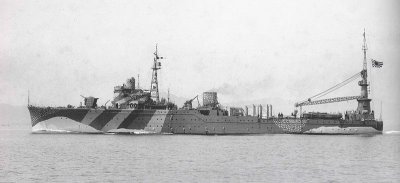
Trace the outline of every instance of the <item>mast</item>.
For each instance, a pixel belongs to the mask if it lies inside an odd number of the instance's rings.
[[[168,93],[167,104],[169,104],[170,97],[169,88],[168,89]]]
[[[28,101],[28,106],[30,106],[30,91],[28,89],[28,100],[27,103]]]
[[[150,91],[151,95],[151,99],[157,103],[159,103],[160,102],[159,97],[158,80],[157,70],[161,69],[161,63],[157,60],[162,59],[163,59],[163,57],[159,57],[158,54],[157,43],[156,45],[156,50],[154,54],[154,58],[153,60],[154,62],[152,68],[153,71],[152,74],[151,86]]]
[[[381,103],[380,108],[380,114],[379,121],[382,121],[382,100],[381,102],[380,105]]]
[[[139,80],[139,73],[138,76],[137,88],[140,89]]]
[[[364,54],[363,63],[363,70],[365,70],[366,72],[367,68],[366,55],[366,51],[368,50],[366,42],[365,30],[364,28],[363,39],[363,44],[362,49]],[[365,74],[365,78],[366,80],[366,76]]]
[[[371,112],[370,105],[371,99],[368,98],[368,84],[369,86],[367,79],[367,70],[366,51],[368,50],[366,42],[365,30],[364,28],[363,39],[363,44],[362,48],[363,52],[363,69],[361,72],[361,74],[362,80],[358,83],[361,88],[361,99],[358,99],[358,106],[357,111],[360,113],[364,112],[362,111],[366,111],[369,113]]]

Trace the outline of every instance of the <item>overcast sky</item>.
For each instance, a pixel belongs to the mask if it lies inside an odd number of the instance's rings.
[[[113,86],[122,84],[128,77],[140,75],[140,85],[144,88],[150,88],[152,56],[157,42],[160,55],[166,57],[162,62],[163,67],[159,74],[160,91],[166,92],[169,87],[172,94],[185,98],[191,98],[205,91],[218,91],[220,102],[227,105],[232,104],[244,105],[249,102],[270,103],[274,105],[276,110],[288,113],[293,110],[293,104],[322,91],[348,78],[362,69],[362,32],[366,29],[368,48],[368,61],[372,58],[385,63],[382,69],[373,69],[369,76],[374,109],[380,112],[380,103],[383,102],[383,115],[386,130],[395,129],[400,131],[400,84],[399,80],[400,58],[400,1],[395,0],[355,1],[348,0],[338,1],[245,1],[219,0],[133,1],[70,1],[66,0],[38,1],[8,1],[0,0],[0,103],[19,105],[26,105],[28,88],[34,103],[44,105],[79,105],[81,95],[101,97],[99,102],[105,102],[113,97]],[[356,102],[347,102],[339,104],[312,107],[308,110],[325,110],[342,111],[356,108]],[[348,96],[359,95],[360,91],[356,81],[327,97]]]

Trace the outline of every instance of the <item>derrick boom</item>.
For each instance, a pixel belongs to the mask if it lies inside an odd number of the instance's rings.
[[[325,99],[318,100],[312,101],[310,100],[295,104],[295,107],[310,105],[314,105],[330,103],[340,102],[344,101],[360,99],[363,97],[361,96],[350,96],[346,97],[340,97]]]

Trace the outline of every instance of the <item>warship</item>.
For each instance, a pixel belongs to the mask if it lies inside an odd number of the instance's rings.
[[[218,101],[217,92],[203,92],[201,106],[198,96],[186,101],[180,109],[175,103],[169,101],[169,90],[168,99],[160,98],[159,94],[157,70],[161,69],[161,58],[156,47],[152,67],[152,75],[151,86],[149,90],[136,87],[135,78],[129,78],[124,84],[114,87],[114,97],[109,106],[98,106],[96,97],[83,97],[84,104],[77,107],[69,105],[65,107],[44,107],[31,105],[28,98],[28,108],[30,113],[33,132],[58,132],[143,134],[203,134],[208,135],[239,134],[361,134],[382,134],[383,124],[381,119],[375,119],[375,115],[370,105],[372,99],[368,98],[368,88],[366,52],[367,48],[364,30],[364,43],[362,48],[364,55],[362,70],[343,82],[301,102],[295,104],[296,110],[290,115],[279,114],[275,116],[271,105],[252,105],[243,107],[223,107]],[[358,105],[356,109],[344,113],[302,112],[302,106],[339,102],[357,99]],[[356,96],[342,97],[314,100],[355,80],[362,78],[358,83],[361,89],[361,94]],[[192,104],[197,99],[198,105],[195,109]]]

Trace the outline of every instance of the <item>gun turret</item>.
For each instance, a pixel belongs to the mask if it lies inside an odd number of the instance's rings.
[[[84,104],[86,108],[96,108],[97,106],[97,100],[100,98],[91,97],[93,96],[86,97],[82,95],[80,96],[84,98]]]

